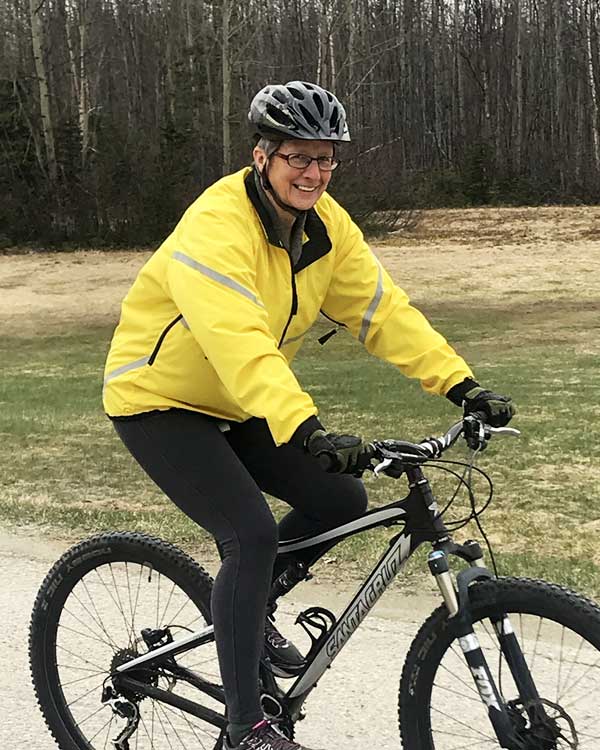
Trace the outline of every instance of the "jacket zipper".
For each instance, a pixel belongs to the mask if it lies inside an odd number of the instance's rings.
[[[176,318],[171,321],[163,330],[159,337],[151,354],[148,361],[148,366],[152,366],[158,354],[164,340],[167,334],[176,323],[183,318],[183,314],[179,314]]]
[[[340,328],[347,328],[346,324],[339,322],[332,318],[328,315],[321,309],[320,311],[322,315],[333,323],[334,323],[336,327],[317,339],[319,344],[323,345],[332,337],[337,334]]]
[[[284,340],[293,316],[297,314],[298,310],[298,302],[297,291],[293,266],[293,262],[290,254],[288,252],[288,259],[289,257],[291,275],[292,293],[292,298],[291,311],[279,342],[278,348],[280,348]]]

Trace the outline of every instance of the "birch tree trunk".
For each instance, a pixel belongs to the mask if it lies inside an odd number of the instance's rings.
[[[81,166],[85,167],[90,143],[89,124],[89,85],[86,67],[87,45],[87,22],[86,17],[87,5],[86,0],[82,0],[74,11],[74,20],[78,33],[78,39],[74,38],[72,25],[70,21],[68,9],[65,13],[65,22],[67,43],[74,91],[77,103],[81,156]]]
[[[222,167],[224,175],[231,171],[231,125],[230,121],[231,111],[231,75],[230,42],[231,0],[222,0],[222,119]]]
[[[591,120],[593,153],[595,169],[597,175],[600,168],[600,143],[599,120],[599,107],[594,74],[594,61],[592,43],[592,28],[596,28],[596,18],[594,8],[592,8],[590,0],[586,0],[584,6],[583,21],[585,30],[586,52],[586,63],[591,105]]]
[[[42,128],[46,153],[46,160],[48,176],[53,184],[57,179],[57,167],[54,132],[51,112],[48,76],[44,56],[44,38],[43,23],[41,14],[44,3],[37,0],[29,0],[29,4],[32,38],[33,54],[38,85]]]
[[[515,17],[516,29],[515,81],[516,114],[513,132],[513,158],[515,171],[519,174],[521,170],[522,150],[523,120],[523,62],[522,39],[522,19],[521,4],[520,0],[514,0],[513,4]]]

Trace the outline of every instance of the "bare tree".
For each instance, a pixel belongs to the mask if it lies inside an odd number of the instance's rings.
[[[54,131],[52,118],[48,75],[44,52],[44,27],[42,13],[45,0],[29,0],[29,5],[33,54],[38,85],[39,97],[40,116],[45,146],[48,177],[53,184],[57,179],[57,166]]]

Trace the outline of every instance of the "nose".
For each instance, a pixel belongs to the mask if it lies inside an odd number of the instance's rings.
[[[303,176],[309,177],[313,179],[320,180],[321,178],[321,174],[318,166],[318,162],[315,160],[309,164],[303,172]]]

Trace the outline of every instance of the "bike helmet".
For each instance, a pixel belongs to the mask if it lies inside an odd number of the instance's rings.
[[[347,142],[351,141],[347,125],[345,110],[337,98],[330,92],[315,84],[298,81],[292,81],[285,84],[268,85],[256,94],[251,103],[248,119],[261,137],[283,140],[288,139],[323,140],[338,142]]]

